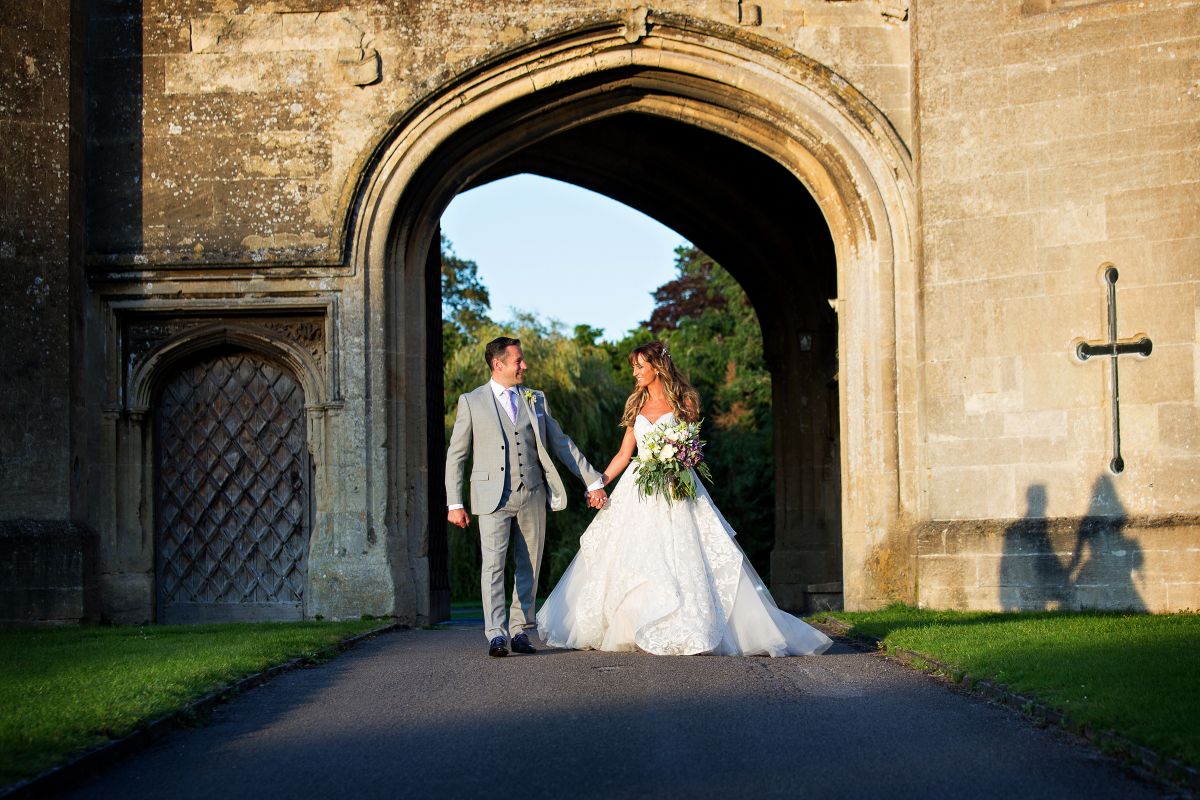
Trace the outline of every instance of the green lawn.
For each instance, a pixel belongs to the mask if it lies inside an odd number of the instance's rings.
[[[189,702],[245,676],[300,656],[318,658],[321,653],[347,637],[384,626],[383,620],[343,622],[262,623],[197,626],[94,627],[0,632],[0,787],[31,776],[109,738],[124,736],[144,723],[185,706]]]
[[[483,610],[481,604],[477,601],[458,601],[451,604],[451,621],[483,619]]]
[[[828,615],[853,625],[853,632],[882,639],[888,647],[899,647],[923,654],[975,677],[992,679],[1065,713],[1075,722],[1118,733],[1134,742],[1193,765],[1200,764],[1200,614],[1188,613],[1158,615],[1084,612],[1004,613],[938,612],[896,606],[876,612],[837,613]]]

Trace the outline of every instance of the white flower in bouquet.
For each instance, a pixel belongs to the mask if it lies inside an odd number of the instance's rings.
[[[646,434],[642,441],[641,450],[645,455],[634,459],[638,465],[636,484],[646,496],[663,494],[668,502],[696,497],[696,474],[711,482],[711,474],[703,459],[703,442],[700,438],[700,423],[681,422],[671,426],[657,427]]]

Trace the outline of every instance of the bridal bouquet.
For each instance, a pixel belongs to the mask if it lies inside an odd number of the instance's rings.
[[[711,474],[703,459],[704,441],[699,438],[700,422],[680,422],[673,425],[657,427],[646,434],[641,449],[645,456],[632,459],[639,465],[635,483],[646,497],[661,493],[669,502],[696,497],[695,472],[711,483]]]

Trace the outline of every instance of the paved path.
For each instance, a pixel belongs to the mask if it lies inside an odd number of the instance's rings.
[[[474,627],[394,632],[380,636],[322,666],[289,673],[217,709],[209,726],[173,734],[154,747],[104,773],[72,795],[81,798],[305,798],[488,797],[821,798],[880,796],[890,798],[1136,798],[1160,796],[1161,789],[1137,781],[1058,731],[1037,729],[1015,714],[952,691],[929,678],[878,657],[839,645],[822,657],[804,658],[653,657],[639,654],[545,651],[534,656],[487,659],[483,637]]]

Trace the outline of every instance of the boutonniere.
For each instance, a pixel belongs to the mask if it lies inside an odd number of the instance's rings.
[[[523,391],[523,396],[526,402],[530,404],[534,403],[535,394],[533,390],[527,389]]]

